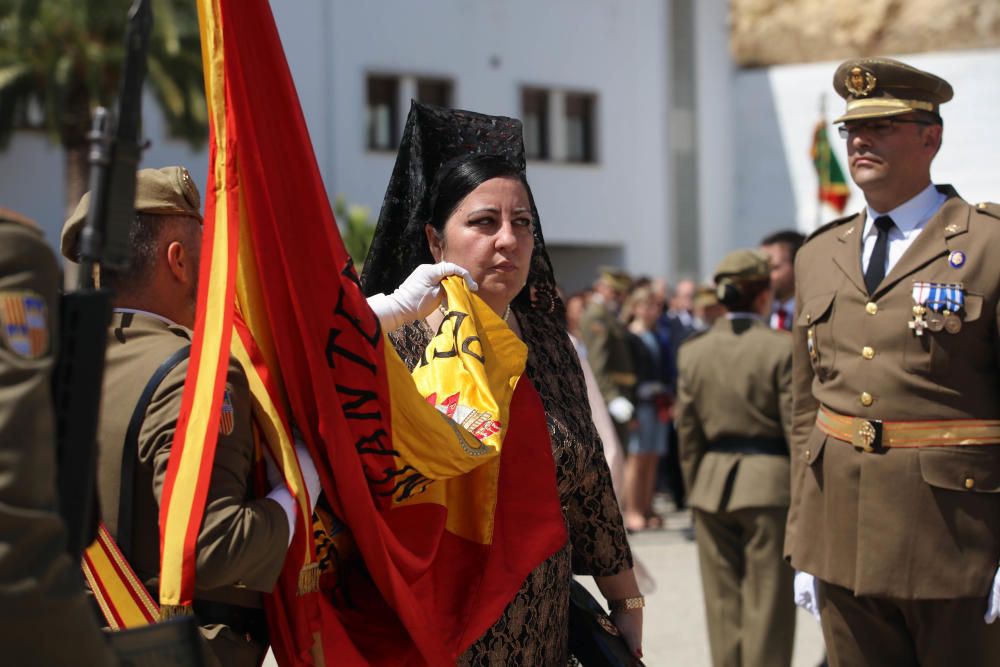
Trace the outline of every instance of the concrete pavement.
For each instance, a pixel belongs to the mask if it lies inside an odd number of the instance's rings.
[[[644,617],[644,663],[650,667],[658,666],[711,667],[698,560],[695,543],[690,537],[691,520],[689,512],[664,511],[665,529],[634,534],[630,538],[634,554],[648,574],[648,579],[640,576],[640,586],[648,599]],[[800,609],[797,618],[793,667],[817,667],[824,653],[821,630],[812,616]],[[581,578],[581,582],[601,600],[591,578]]]

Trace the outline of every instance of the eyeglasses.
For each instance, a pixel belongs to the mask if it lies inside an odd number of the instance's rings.
[[[887,118],[889,119],[879,119],[864,121],[855,121],[838,126],[838,133],[842,139],[846,139],[851,135],[863,131],[873,134],[879,137],[883,137],[887,136],[893,132],[897,124],[912,124],[924,126],[933,125],[930,122],[918,120],[898,119]]]

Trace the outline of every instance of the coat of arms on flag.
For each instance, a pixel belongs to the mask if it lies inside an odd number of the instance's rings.
[[[41,357],[48,350],[48,323],[46,303],[39,294],[29,291],[0,291],[0,330],[7,345],[13,352],[24,358],[33,359]]]
[[[231,398],[230,392],[227,388],[224,393],[219,424],[219,431],[220,435],[227,436],[233,432],[235,423],[234,416],[234,407]]]

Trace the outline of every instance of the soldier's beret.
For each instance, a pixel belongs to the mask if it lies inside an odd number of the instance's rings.
[[[725,256],[716,269],[714,279],[717,285],[724,281],[733,282],[748,282],[764,280],[770,278],[770,267],[768,257],[760,251],[748,249],[740,249],[732,252]]]
[[[630,289],[632,282],[631,278],[627,272],[610,266],[603,266],[598,269],[600,278],[615,290],[622,292],[626,292]]]
[[[833,121],[837,123],[858,119],[888,117],[918,111],[926,111],[938,114],[940,105],[952,99],[954,90],[947,81],[935,75],[918,69],[896,60],[882,57],[873,57],[848,60],[840,65],[835,72],[833,84],[837,93],[847,101],[846,113]]]
[[[150,168],[139,170],[136,175],[135,212],[150,215],[189,217],[201,221],[202,217],[200,212],[201,200],[199,191],[186,168],[177,166],[170,166],[157,169]],[[61,252],[64,257],[76,261],[78,257],[78,239],[88,212],[90,193],[86,192],[83,196],[73,213],[65,223],[61,235]]]

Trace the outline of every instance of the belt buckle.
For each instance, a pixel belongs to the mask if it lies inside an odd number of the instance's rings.
[[[852,421],[851,436],[852,445],[869,453],[873,452],[881,446],[882,434],[882,422],[878,420],[869,420],[861,418],[854,418]]]

